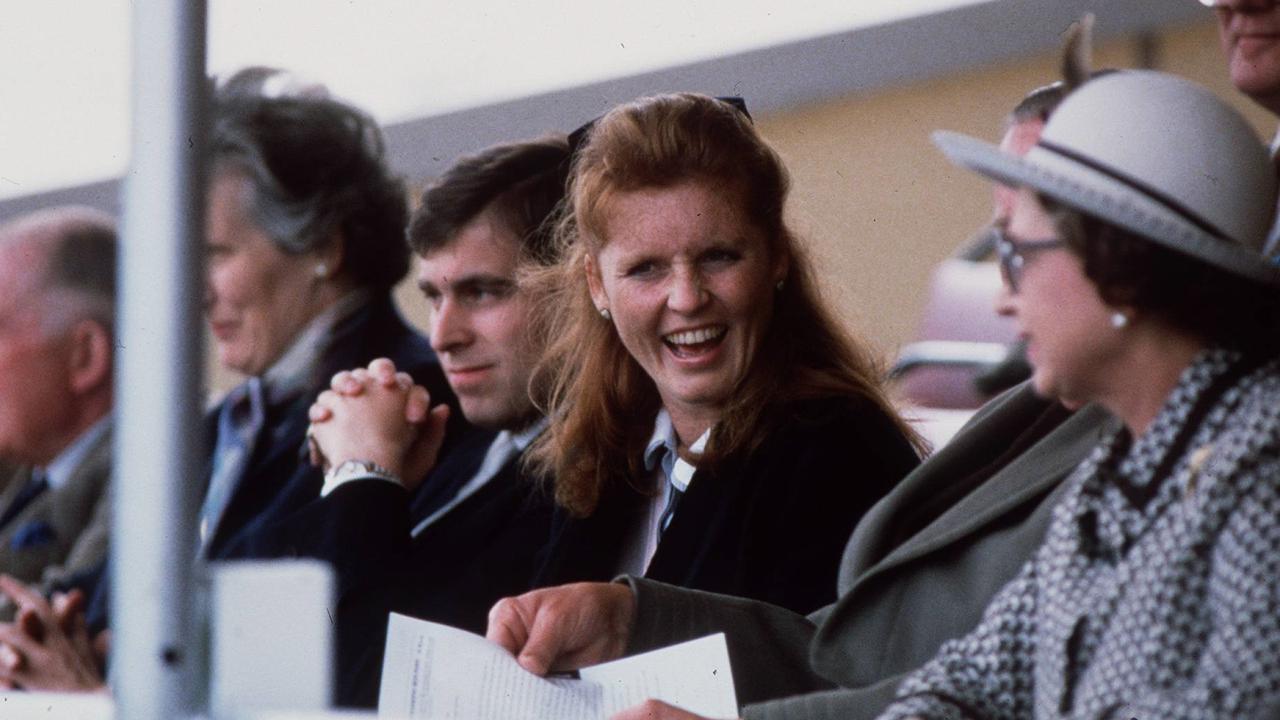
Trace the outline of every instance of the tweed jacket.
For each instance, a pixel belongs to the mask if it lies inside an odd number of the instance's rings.
[[[1065,500],[1056,508],[1047,540],[1034,557],[992,603],[981,623],[969,636],[947,643],[936,658],[906,681],[885,718],[1180,718],[1198,720],[1250,717],[1280,697],[1280,452],[1280,359],[1261,363],[1219,349],[1204,352],[1187,369],[1151,425],[1136,439],[1123,430],[1113,431],[1072,476]]]
[[[727,632],[739,699],[748,718],[874,718],[891,700],[901,678],[931,658],[944,641],[972,630],[992,596],[1015,574],[1041,541],[1063,480],[1099,440],[1111,417],[1094,405],[1068,416],[1058,405],[1038,398],[1027,383],[992,401],[948,444],[911,473],[865,516],[848,542],[840,568],[838,601],[806,617],[742,599],[685,591],[646,581],[632,581],[637,591],[637,615],[631,650],[636,651],[716,631]],[[930,501],[938,505],[933,514],[920,516],[920,508]],[[953,498],[945,494],[958,488],[963,491]]]
[[[34,499],[0,530],[0,571],[28,583],[38,583],[48,586],[96,565],[105,557],[109,535],[110,517],[109,480],[111,469],[112,434],[109,427],[94,442],[64,485],[46,490]],[[14,470],[0,492],[0,508],[7,508],[30,477],[31,467],[21,467]]]

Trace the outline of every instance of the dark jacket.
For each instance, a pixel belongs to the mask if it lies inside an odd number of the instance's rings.
[[[714,471],[697,470],[644,576],[680,586],[761,600],[806,613],[834,600],[836,573],[844,543],[863,514],[919,463],[916,453],[890,417],[864,400],[839,399],[799,402],[773,419],[775,430],[749,455],[725,458]],[[631,488],[613,488],[605,493],[596,512],[586,519],[572,519],[561,513],[538,583],[545,586],[580,580],[608,580],[618,572],[622,546],[650,498]]]
[[[341,706],[373,707],[376,703],[389,612],[395,612],[484,633],[489,608],[500,598],[529,590],[532,585],[536,557],[549,535],[552,502],[521,470],[518,456],[501,468],[493,478],[414,537],[410,531],[445,501],[477,470],[494,434],[474,430],[437,467],[411,497],[403,488],[381,480],[350,481],[296,515],[295,520],[305,532],[295,535],[294,553],[329,560],[337,571],[339,590],[336,608],[337,642],[335,700]]]
[[[207,546],[206,555],[211,560],[246,559],[268,559],[282,557],[279,525],[318,496],[323,480],[322,474],[307,462],[304,443],[308,408],[337,371],[364,366],[377,357],[387,357],[429,390],[433,403],[446,402],[454,406],[449,433],[459,437],[465,427],[461,412],[456,412],[456,400],[426,339],[403,321],[389,293],[375,297],[336,325],[329,343],[308,378],[308,389],[283,405],[267,407],[263,435],[255,445],[251,459]],[[86,613],[91,628],[100,629],[107,624],[107,600],[109,596],[109,570],[105,565],[85,573],[66,585],[83,589],[91,599]],[[220,406],[214,407],[206,416],[207,448],[214,447]],[[208,483],[211,466],[199,480],[204,488]],[[448,446],[441,453],[447,456]]]
[[[958,436],[910,475],[868,514],[849,541],[840,567],[839,600],[807,617],[757,602],[684,591],[638,580],[639,601],[633,651],[718,631],[727,631],[735,678],[745,718],[811,719],[875,717],[889,703],[900,678],[932,657],[943,641],[966,633],[975,626],[991,597],[1016,573],[1042,541],[1063,479],[1093,448],[1112,419],[1093,405],[1061,421],[1064,414],[1023,385],[989,404]],[[968,491],[938,506],[933,517],[920,517],[919,506],[960,483]],[[903,540],[898,530],[906,521],[921,528]]]
[[[446,402],[453,406],[451,432],[456,437],[462,414],[457,412],[456,399],[444,377],[436,357],[425,337],[404,323],[389,294],[374,299],[338,324],[329,344],[310,373],[308,389],[284,405],[267,407],[263,438],[256,443],[249,464],[207,547],[206,557],[213,560],[238,559],[265,559],[277,557],[274,541],[263,543],[260,536],[270,531],[271,526],[319,496],[323,475],[306,461],[305,432],[309,423],[307,410],[337,371],[364,366],[377,357],[387,357],[429,391],[433,403]],[[210,449],[216,437],[219,406],[210,411],[206,419]],[[202,481],[207,484],[209,475],[207,471]]]

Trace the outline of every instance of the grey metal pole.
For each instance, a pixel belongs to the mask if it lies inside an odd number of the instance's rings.
[[[112,584],[113,670],[118,717],[133,720],[171,720],[193,714],[204,697],[200,635],[194,610],[192,572],[200,454],[199,387],[202,367],[201,326],[203,209],[202,164],[206,6],[204,0],[134,0],[132,24],[132,157],[125,184],[120,272],[119,349],[116,380],[115,489],[112,547]]]

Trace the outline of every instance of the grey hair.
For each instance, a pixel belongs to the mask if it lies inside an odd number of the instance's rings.
[[[216,166],[215,172],[233,171],[241,173],[249,181],[240,199],[252,220],[272,241],[279,249],[288,254],[296,255],[321,249],[326,245],[327,238],[324,232],[323,211],[317,197],[291,200],[266,166],[259,153],[252,151],[221,159]]]
[[[43,295],[41,305],[41,327],[46,332],[56,332],[83,318],[93,319],[110,333],[113,329],[116,292],[116,263],[118,240],[115,220],[111,215],[93,208],[78,206],[63,206],[41,210],[22,217],[5,226],[4,235],[10,242],[31,243],[42,253],[41,274],[31,288]]]
[[[326,86],[322,84],[285,69],[265,66],[248,66],[230,75],[217,78],[216,89],[219,98],[258,96],[267,98],[290,97],[310,97],[324,99],[330,98],[331,94]]]
[[[1020,101],[1007,118],[1006,126],[1034,120],[1047,121],[1050,115],[1068,94],[1090,80],[1112,73],[1117,70],[1106,68],[1096,71],[1092,70],[1092,29],[1095,21],[1092,13],[1086,13],[1066,30],[1061,62],[1063,79],[1032,90]]]
[[[109,331],[113,331],[116,295],[116,262],[118,239],[114,223],[108,224],[84,217],[71,220],[50,252],[46,273],[46,288],[69,297],[76,306],[75,312],[78,316],[91,318]]]
[[[210,147],[212,172],[239,171],[249,180],[250,196],[245,198],[248,215],[282,252],[295,255],[326,249],[337,238],[342,242],[342,268],[347,277],[357,285],[387,290],[408,273],[409,251],[402,232],[408,215],[404,184],[387,169],[381,132],[374,121],[358,109],[339,101],[320,97],[265,97],[246,93],[219,98]]]
[[[1069,93],[1067,84],[1062,80],[1036,88],[1027,94],[1010,113],[1006,121],[1006,127],[1032,120],[1047,121],[1057,107]],[[1123,71],[1113,68],[1103,68],[1090,73],[1090,80]]]
[[[325,209],[320,196],[293,197],[283,185],[272,170],[265,156],[266,149],[247,129],[227,122],[216,125],[213,173],[229,171],[240,173],[249,181],[241,201],[252,220],[286,254],[301,254],[322,248],[327,243]]]

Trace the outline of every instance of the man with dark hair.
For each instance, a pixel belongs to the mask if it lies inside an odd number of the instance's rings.
[[[105,555],[109,524],[109,500],[116,236],[114,220],[104,213],[84,207],[59,207],[32,213],[0,226],[0,458],[19,467],[0,483],[0,572],[31,582],[53,582],[97,564]]]
[[[552,136],[536,140],[495,146],[481,153],[460,159],[424,193],[420,208],[414,213],[407,233],[410,246],[424,259],[436,250],[445,248],[460,236],[464,228],[487,211],[507,225],[521,240],[520,253],[545,265],[553,261],[551,249],[553,230],[551,213],[563,199],[567,170],[566,165],[567,143],[561,138]]]
[[[531,587],[535,557],[550,532],[550,505],[520,468],[521,455],[545,426],[530,395],[530,375],[539,354],[538,340],[528,331],[532,299],[516,278],[522,264],[550,262],[551,218],[563,194],[568,148],[562,137],[496,146],[459,161],[426,191],[409,227],[409,243],[419,256],[418,284],[431,306],[430,339],[467,421],[484,431],[467,435],[433,468],[440,418],[431,418],[416,441],[430,446],[425,459],[387,437],[415,435],[404,415],[402,396],[381,384],[395,385],[395,367],[383,360],[339,377],[313,410],[315,451],[331,465],[320,500],[297,521],[323,530],[320,555],[334,562],[339,576],[337,697],[340,704],[370,705],[374,702],[388,611],[429,618],[480,632],[488,609],[499,597]]]
[[[203,429],[211,457],[202,476],[173,480],[203,483],[205,489],[199,516],[199,536],[192,538],[191,552],[206,560],[267,559],[293,555],[292,546],[278,541],[277,528],[315,498],[324,479],[303,458],[308,408],[336,372],[382,357],[391,358],[442,403],[454,400],[428,340],[401,319],[391,290],[410,268],[410,254],[402,234],[408,212],[403,183],[387,166],[380,130],[371,118],[353,106],[321,97],[265,97],[246,92],[216,99],[206,159],[209,178],[205,234],[206,266],[205,311],[218,360],[226,368],[249,377],[207,413]],[[67,582],[87,595],[86,621],[94,635],[107,624],[110,576],[105,561]],[[41,689],[39,672],[13,680],[31,689]]]
[[[328,466],[319,498],[256,527],[248,546],[255,557],[310,556],[330,561],[337,575],[335,700],[342,705],[373,706],[376,701],[388,612],[394,611],[481,631],[489,608],[499,597],[529,589],[537,554],[550,533],[551,504],[519,466],[522,452],[545,426],[530,397],[529,380],[539,349],[526,324],[533,301],[516,281],[523,264],[552,262],[551,233],[554,212],[563,194],[569,146],[562,137],[496,146],[459,161],[425,192],[409,231],[410,243],[420,257],[419,284],[432,307],[431,340],[464,415],[476,428],[451,429],[453,448],[435,465],[446,415],[437,408],[421,433],[405,418],[402,394],[389,415],[376,405],[382,391],[403,388],[393,363],[382,357],[366,368],[340,373],[333,384],[349,393],[327,392],[321,395],[324,417],[315,414],[313,457]],[[102,679],[92,672],[69,684],[59,669],[93,664],[72,654],[8,667],[0,651],[0,680],[36,689],[97,689]],[[405,430],[431,447],[410,462],[386,439]],[[17,629],[0,625],[0,638],[15,637],[26,647],[36,642],[18,635]],[[304,487],[313,470],[301,469],[287,486]]]

